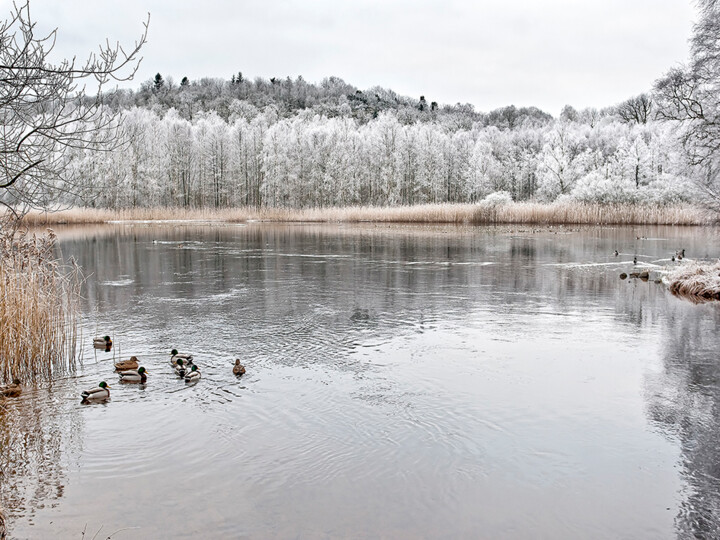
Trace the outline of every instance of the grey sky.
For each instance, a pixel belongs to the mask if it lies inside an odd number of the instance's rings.
[[[41,29],[59,28],[57,53],[82,57],[107,38],[129,44],[140,32],[147,12],[151,13],[149,42],[143,52],[144,59],[133,87],[159,72],[178,81],[184,76],[194,79],[206,76],[227,78],[241,70],[246,77],[301,76],[314,83],[333,74],[362,89],[379,85],[407,95],[445,103],[470,102],[481,112],[509,104],[520,106],[534,105],[556,115],[566,103],[579,108],[608,106],[649,89],[655,79],[670,67],[686,60],[694,11],[690,0],[479,0],[474,2],[454,0],[352,0],[210,0],[183,2],[164,0],[31,0],[31,12]],[[11,1],[0,0],[4,15],[10,11]]]

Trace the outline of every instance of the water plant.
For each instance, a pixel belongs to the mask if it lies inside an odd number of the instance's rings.
[[[55,235],[51,229],[42,237],[17,231],[6,222],[0,224],[0,380],[7,382],[17,378],[26,381],[48,379],[54,374],[75,368],[78,335],[78,321],[81,275],[79,268],[73,262],[64,267],[54,253]]]

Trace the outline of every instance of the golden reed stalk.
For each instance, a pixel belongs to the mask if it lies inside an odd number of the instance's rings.
[[[80,271],[74,264],[69,269],[61,268],[53,253],[54,235],[50,230],[48,235],[40,238],[24,235],[11,235],[6,229],[0,236],[0,379],[7,382],[15,378],[25,381],[29,380],[48,379],[54,374],[72,369],[75,365],[80,291]]]
[[[671,206],[641,205],[605,205],[568,202],[547,204],[532,202],[521,202],[499,205],[483,204],[427,204],[411,206],[385,207],[337,207],[301,209],[279,208],[186,209],[178,208],[158,208],[110,210],[79,208],[49,213],[31,213],[24,217],[25,226],[45,226],[55,224],[96,224],[114,221],[161,220],[183,220],[241,222],[251,220],[281,222],[367,222],[485,224],[547,224],[630,225],[703,225],[712,223],[715,217],[701,209],[685,205]]]

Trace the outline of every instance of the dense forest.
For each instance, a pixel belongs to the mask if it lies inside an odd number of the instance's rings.
[[[120,89],[105,96],[105,105],[121,116],[127,145],[109,153],[79,150],[72,153],[67,167],[69,188],[58,200],[71,205],[119,208],[158,206],[219,208],[243,205],[298,208],[355,205],[405,205],[447,202],[476,202],[496,192],[514,200],[554,201],[561,197],[599,203],[678,203],[694,199],[693,185],[687,182],[672,123],[655,121],[652,99],[644,94],[603,110],[564,108],[558,119],[536,108],[506,107],[485,113],[477,112],[471,104],[440,105],[421,96],[415,100],[378,87],[362,91],[334,76],[314,85],[299,78],[247,80],[240,72],[229,80],[209,79],[176,82],[159,74],[136,91]]]

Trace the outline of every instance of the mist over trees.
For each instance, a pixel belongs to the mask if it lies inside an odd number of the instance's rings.
[[[362,91],[334,76],[314,85],[301,79],[248,79],[239,71],[228,80],[182,78],[180,84],[159,73],[136,91],[120,90],[106,97],[106,106],[121,115],[128,146],[105,155],[79,149],[70,164],[76,189],[63,203],[114,208],[157,206],[220,208],[244,205],[299,208],[347,205],[400,205],[475,202],[499,191],[516,201],[534,200],[553,201],[562,198],[601,203],[645,203],[668,204],[695,200],[683,171],[683,163],[671,124],[654,121],[651,99],[643,95],[605,110],[565,108],[557,119],[538,109],[509,106],[486,113],[477,112],[471,104],[439,105],[423,96],[416,100],[379,88]]]

